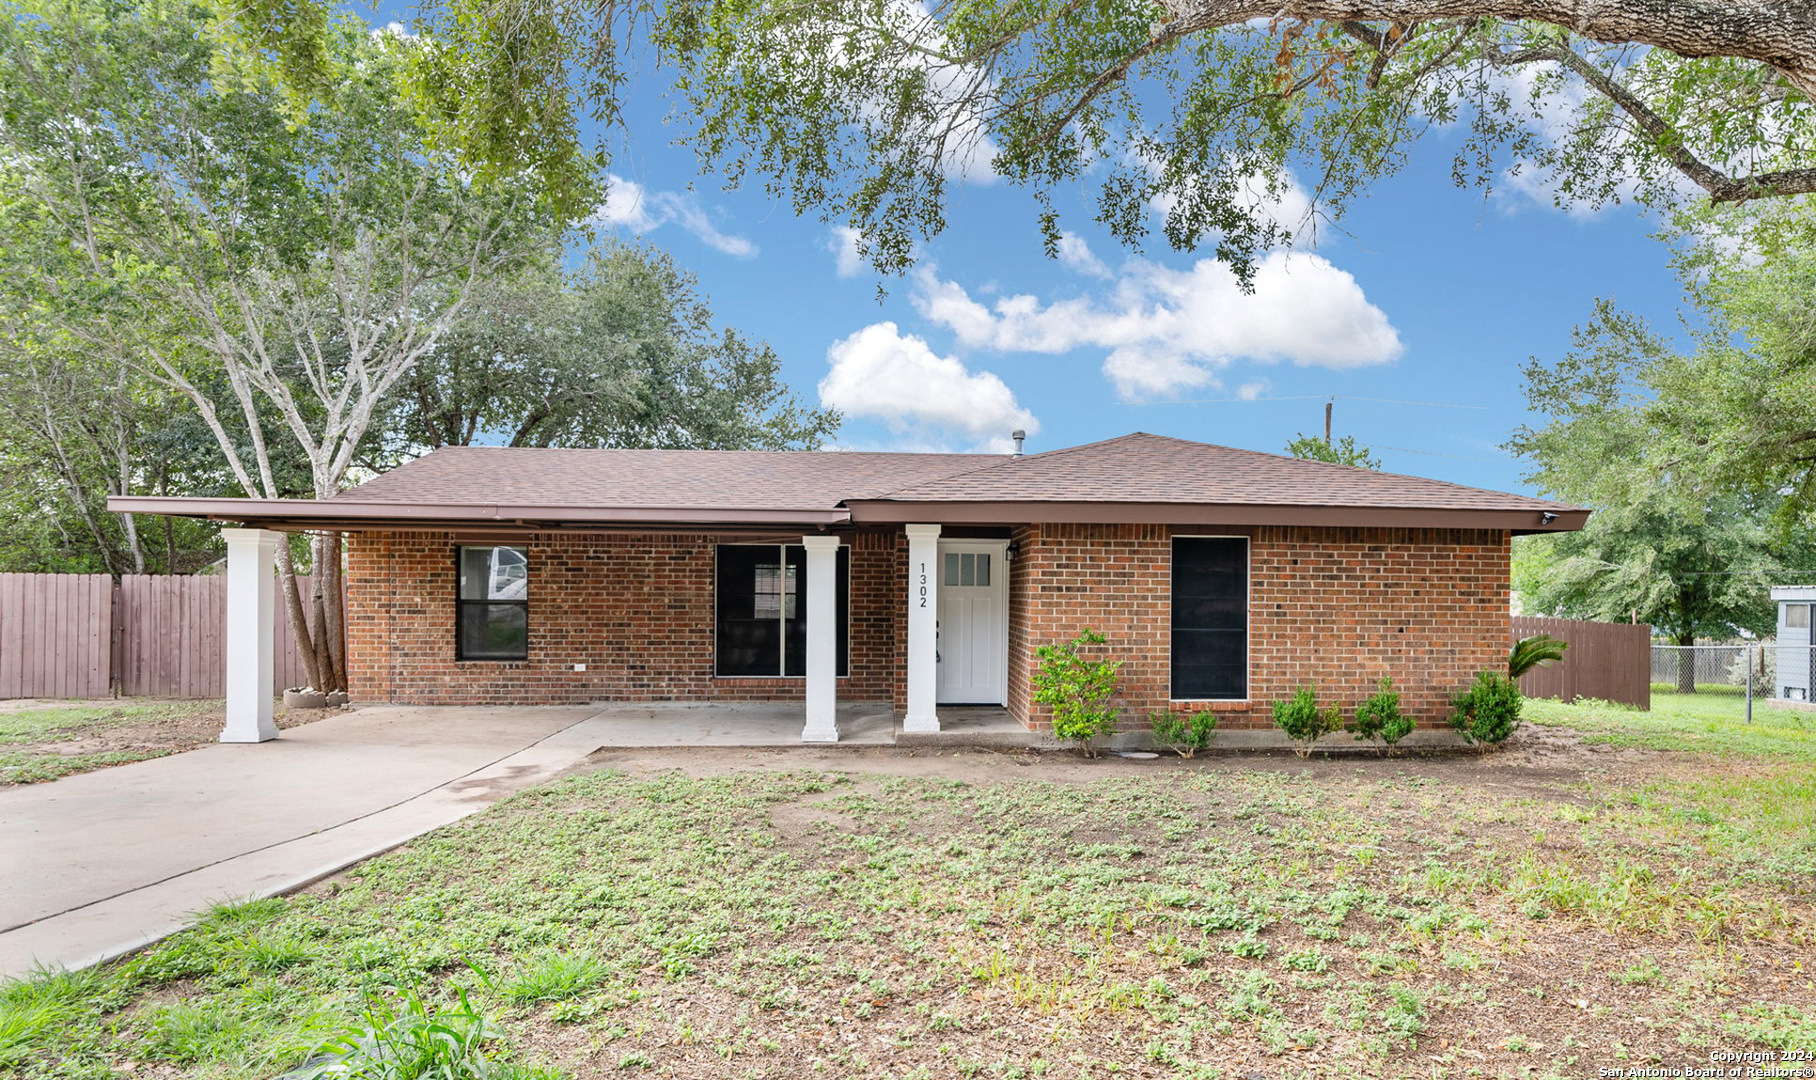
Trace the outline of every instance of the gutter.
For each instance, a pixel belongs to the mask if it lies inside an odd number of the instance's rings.
[[[110,512],[149,514],[257,524],[280,524],[370,528],[399,523],[415,526],[489,524],[510,526],[581,524],[791,525],[812,526],[840,525],[851,521],[851,512],[842,509],[554,506],[495,504],[392,502],[332,499],[328,500],[110,496],[105,504]]]

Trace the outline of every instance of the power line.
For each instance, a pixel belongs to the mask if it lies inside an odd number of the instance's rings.
[[[1374,444],[1362,443],[1364,447],[1370,449],[1409,453],[1465,460],[1492,462],[1502,462],[1509,459],[1454,454],[1388,446],[1380,444]]]
[[[1470,404],[1446,403],[1392,399],[1351,395],[1299,395],[1295,396],[1267,396],[1214,399],[1184,399],[1160,401],[1116,402],[1125,406],[1170,405],[1191,404],[1308,401],[1329,401],[1340,400],[1487,411],[1490,407]]]

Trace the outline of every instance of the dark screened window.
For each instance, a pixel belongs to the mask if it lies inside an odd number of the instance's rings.
[[[804,676],[806,664],[806,613],[807,577],[805,548],[798,546],[770,545],[720,545],[717,550],[716,589],[715,675],[723,676]],[[841,547],[837,554],[835,613],[837,622],[837,669],[840,675],[848,674],[849,548]]]
[[[457,654],[461,660],[521,660],[527,658],[528,626],[528,563],[525,548],[502,547],[462,547],[458,549]]]
[[[1171,698],[1178,700],[1241,699],[1247,697],[1248,541],[1244,538],[1203,538],[1181,537],[1173,540],[1171,612]]]

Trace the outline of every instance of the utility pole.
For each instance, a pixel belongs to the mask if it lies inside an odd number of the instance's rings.
[[[1327,447],[1331,444],[1332,414],[1334,401],[1327,401],[1324,411],[1324,441]]]

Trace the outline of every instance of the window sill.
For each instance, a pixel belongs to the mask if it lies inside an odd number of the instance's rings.
[[[1169,704],[1175,706],[1189,706],[1200,707],[1203,711],[1220,712],[1229,712],[1250,711],[1252,707],[1251,699],[1243,699],[1170,699]]]

